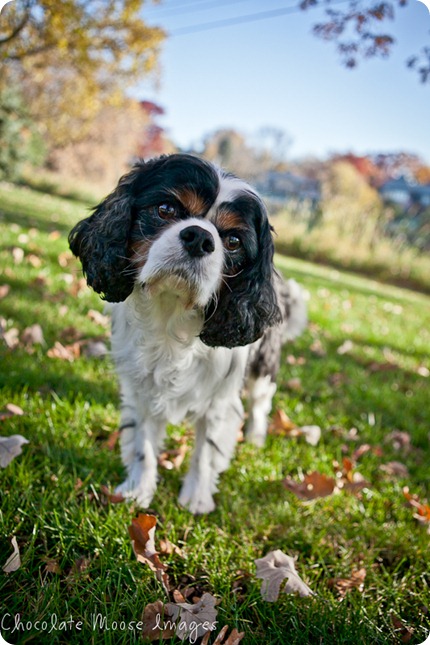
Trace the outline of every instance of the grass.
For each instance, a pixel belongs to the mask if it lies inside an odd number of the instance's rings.
[[[418,290],[430,295],[430,259],[429,255],[399,240],[380,236],[377,243],[372,246],[367,241],[351,234],[339,238],[337,228],[329,223],[322,223],[310,229],[306,221],[296,219],[287,211],[281,211],[273,219],[277,235],[275,241],[277,249],[280,253],[299,258],[305,258],[311,261],[336,267],[342,270],[352,271],[377,278],[386,283]]]
[[[282,272],[299,280],[310,291],[310,327],[285,353],[274,407],[283,408],[298,425],[318,424],[323,430],[321,442],[315,448],[302,440],[270,435],[264,450],[240,443],[230,469],[222,476],[216,512],[195,518],[177,505],[177,495],[188,457],[179,470],[161,469],[161,482],[151,507],[158,519],[155,542],[165,537],[182,548],[183,555],[162,556],[174,585],[193,579],[196,589],[210,592],[218,598],[218,628],[226,624],[245,632],[245,644],[356,644],[424,642],[430,630],[430,538],[426,526],[417,522],[401,491],[405,485],[422,500],[430,496],[429,389],[430,300],[427,296],[385,285],[347,273],[280,256],[276,259]],[[118,392],[110,360],[80,357],[71,362],[47,356],[54,342],[71,343],[79,332],[85,338],[106,338],[108,330],[88,318],[88,309],[102,310],[102,302],[79,282],[79,265],[67,255],[66,235],[71,225],[86,213],[87,204],[5,184],[0,189],[0,284],[8,284],[11,290],[0,302],[3,326],[21,331],[35,323],[41,324],[46,344],[11,349],[1,344],[0,409],[10,402],[22,407],[24,414],[1,420],[0,435],[21,434],[29,440],[21,455],[0,472],[1,507],[0,522],[1,566],[11,553],[10,538],[15,535],[23,558],[21,568],[11,574],[0,573],[0,631],[7,642],[113,644],[141,642],[139,631],[127,629],[133,621],[140,621],[146,604],[167,598],[152,572],[134,557],[127,529],[139,508],[107,502],[99,492],[103,484],[114,486],[124,478],[117,447],[112,451],[106,442],[118,424]],[[297,479],[314,470],[333,476],[334,464],[366,443],[371,446],[354,468],[371,484],[357,495],[345,492],[305,503],[283,488],[281,481],[287,475]],[[276,603],[263,602],[253,561],[275,548],[297,558],[296,570],[317,595],[308,599],[282,594]],[[342,600],[332,580],[347,579],[360,567],[367,571],[363,590],[351,589]],[[410,434],[411,449],[398,450],[388,437],[395,429]],[[401,477],[388,474],[381,466],[393,461],[402,462],[409,472]],[[168,446],[173,448],[178,437],[190,438],[188,427],[170,427]],[[28,629],[12,631],[14,618],[18,613]],[[96,616],[106,617],[106,625],[101,629]],[[13,249],[24,248],[22,259]],[[406,627],[401,631],[393,616]],[[125,621],[117,630],[114,621]]]

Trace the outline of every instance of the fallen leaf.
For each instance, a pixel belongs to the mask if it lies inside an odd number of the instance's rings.
[[[85,556],[80,556],[74,563],[70,571],[66,577],[67,584],[72,584],[87,571],[91,562],[90,558]]]
[[[179,469],[182,464],[184,460],[185,456],[189,449],[189,447],[186,443],[182,443],[178,448],[170,450],[165,451],[160,454],[158,460],[160,465],[168,470]]]
[[[297,427],[296,425],[288,416],[282,409],[276,409],[271,423],[268,431],[277,434],[289,433]]]
[[[40,257],[32,253],[26,257],[26,261],[34,268],[38,268],[42,265],[42,261]]]
[[[390,615],[391,621],[395,630],[398,634],[402,643],[407,643],[411,640],[414,630],[414,629],[405,625],[403,621],[393,614]],[[421,644],[424,645],[424,643]]]
[[[225,625],[220,631],[212,645],[238,645],[245,635],[245,632],[240,632],[234,627],[230,634],[225,641],[224,638],[229,630],[229,626]],[[201,642],[201,645],[208,645],[211,633],[208,631]]]
[[[169,614],[168,614],[162,601],[158,600],[156,602],[148,604],[144,609],[142,617],[142,621],[144,625],[142,632],[143,637],[150,641],[159,641],[159,639],[165,640],[173,637],[175,633],[175,628]]]
[[[327,353],[323,346],[321,341],[317,338],[310,346],[310,351],[317,356],[321,358],[326,356],[328,354]]]
[[[14,247],[12,250],[12,257],[15,264],[21,264],[24,258],[24,251],[22,248],[18,247]]]
[[[60,574],[61,570],[57,560],[53,559],[46,558],[45,561],[46,562],[45,567],[45,572],[47,573]]]
[[[345,340],[344,343],[337,348],[337,352],[339,355],[343,355],[349,352],[354,348],[354,343],[350,340]]]
[[[408,469],[405,465],[400,462],[396,461],[392,461],[387,463],[380,466],[380,470],[381,470],[387,474],[405,478],[409,477],[409,473]]]
[[[300,378],[296,377],[297,378],[292,378],[287,381],[286,383],[286,387],[291,390],[297,392],[301,392],[303,389],[302,382]]]
[[[5,419],[16,415],[20,416],[24,414],[24,412],[21,407],[11,403],[8,403],[3,410],[0,411],[0,421]]]
[[[403,489],[403,494],[407,501],[408,505],[412,507],[416,511],[413,516],[416,519],[422,524],[428,525],[428,531],[430,535],[430,506],[427,501],[421,502],[416,494],[410,494],[409,489],[406,485]]]
[[[15,349],[19,344],[19,330],[16,328],[11,328],[2,333],[2,337],[6,345],[9,349]]]
[[[6,297],[9,294],[10,290],[10,285],[6,284],[2,284],[4,285],[0,285],[0,299],[2,299]]]
[[[22,445],[29,443],[29,441],[20,435],[12,435],[8,437],[0,437],[0,467],[5,468],[8,466],[13,459],[22,453]]]
[[[355,570],[351,572],[350,578],[340,578],[330,579],[328,582],[329,586],[334,587],[338,592],[341,597],[345,597],[346,593],[352,589],[356,588],[358,591],[363,592],[364,588],[364,583],[366,576],[366,568],[360,568],[359,570]]]
[[[95,323],[107,328],[110,324],[110,317],[106,315],[105,315],[98,311],[93,309],[90,309],[87,314],[87,317]]]
[[[21,567],[21,562],[20,553],[17,541],[14,535],[11,540],[11,544],[13,548],[13,552],[11,556],[7,560],[5,564],[2,568],[5,573],[11,573],[17,570]]]
[[[36,323],[24,329],[21,335],[21,340],[24,345],[28,346],[32,346],[35,344],[45,345],[45,340],[43,334],[42,328],[40,324]]]
[[[104,445],[108,450],[113,451],[118,441],[120,436],[120,433],[117,429],[117,431],[111,432],[109,436],[109,437],[104,444]]]
[[[169,590],[169,581],[167,573],[166,575],[167,566],[162,563],[159,558],[154,544],[155,530],[157,520],[155,516],[141,513],[137,518],[132,519],[132,524],[128,528],[129,533],[132,543],[133,550],[138,561],[148,565],[161,583],[167,594]]]
[[[86,357],[99,358],[104,357],[109,354],[109,350],[105,343],[101,341],[97,341],[89,340],[83,344],[83,353]]]
[[[216,622],[217,611],[215,607],[217,603],[217,599],[209,593],[204,593],[201,599],[196,603],[192,604],[184,602],[176,603],[167,603],[166,608],[176,626],[175,635],[182,640],[189,638],[190,642],[195,642],[196,639],[202,637],[209,631],[213,631],[216,627]]]
[[[47,356],[51,358],[56,358],[62,360],[66,360],[71,362],[80,356],[81,351],[81,347],[79,342],[64,346],[59,341],[55,341],[54,347],[50,348],[47,352]]]
[[[284,588],[284,593],[298,593],[303,597],[315,594],[299,576],[295,568],[295,560],[278,549],[270,552],[264,557],[255,560],[257,568],[256,577],[263,580],[261,591],[262,598],[269,602],[273,602],[278,599],[282,582],[287,578]]]
[[[124,497],[119,493],[115,493],[110,491],[108,487],[104,485],[103,484],[100,488],[100,492],[105,496],[110,503],[115,504],[120,503],[124,501]]]
[[[176,545],[171,542],[167,539],[160,539],[159,544],[159,553],[169,555],[174,554],[183,557],[183,554],[181,549]]]
[[[297,482],[287,476],[283,481],[283,485],[301,499],[310,500],[331,495],[335,491],[336,482],[334,479],[318,472],[315,471],[305,476],[302,482]]]
[[[411,450],[411,436],[408,432],[398,430],[394,430],[385,437],[385,442],[391,444],[395,450],[400,451],[407,453]]]
[[[423,366],[419,366],[416,371],[417,371],[417,374],[425,378],[428,378],[430,375],[430,371],[427,367]]]
[[[297,429],[305,438],[306,442],[313,446],[317,445],[321,437],[321,427],[314,425],[309,426],[302,426]]]

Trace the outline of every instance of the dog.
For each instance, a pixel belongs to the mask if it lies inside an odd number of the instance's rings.
[[[274,243],[266,209],[258,194],[244,181],[193,155],[174,154],[147,161],[140,161],[120,180],[116,189],[70,231],[69,242],[72,252],[80,259],[88,284],[107,301],[112,317],[112,354],[120,382],[121,402],[120,440],[122,460],[127,470],[127,478],[116,490],[126,498],[133,498],[144,508],[150,504],[157,486],[157,459],[162,447],[167,423],[179,424],[187,417],[196,428],[195,449],[179,495],[179,503],[196,515],[213,511],[219,474],[229,466],[244,415],[241,392],[246,378],[249,407],[246,438],[259,446],[264,443],[283,343],[299,334],[306,325],[306,306],[302,291],[294,280],[284,282],[273,267]]]

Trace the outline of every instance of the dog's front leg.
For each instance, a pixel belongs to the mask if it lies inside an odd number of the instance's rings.
[[[161,445],[165,430],[165,422],[151,417],[143,420],[136,414],[133,426],[123,427],[121,435],[121,450],[123,461],[128,473],[126,480],[116,488],[116,492],[121,494],[125,497],[134,499],[143,507],[147,507],[151,502],[157,486],[157,466],[159,447]]]
[[[209,513],[215,509],[213,494],[217,492],[217,485],[219,474],[227,468],[233,455],[238,433],[243,417],[243,408],[239,396],[233,401],[227,402],[223,401],[219,402],[218,406],[209,410],[205,417],[199,420],[196,425],[196,446],[192,457],[190,469],[185,478],[179,497],[180,504],[186,507],[194,514]]]

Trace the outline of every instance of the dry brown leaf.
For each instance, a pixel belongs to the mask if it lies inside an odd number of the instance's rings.
[[[110,503],[115,504],[123,502],[125,498],[119,493],[115,493],[110,491],[108,487],[104,485],[100,485],[100,492],[101,492],[103,496],[105,496]]]
[[[0,467],[5,468],[8,466],[13,459],[22,453],[22,445],[30,443],[30,442],[21,435],[12,435],[7,437],[0,437]]]
[[[217,599],[209,593],[204,593],[201,599],[196,603],[192,604],[184,602],[176,603],[167,603],[166,608],[176,626],[175,635],[182,640],[188,639],[192,642],[199,638],[203,637],[208,631],[212,631],[216,628],[217,620],[216,622],[217,611],[215,607],[217,603]]]
[[[32,346],[36,344],[45,345],[45,340],[43,334],[42,328],[40,324],[36,323],[24,329],[21,335],[21,339],[22,343],[26,346]]]
[[[6,345],[10,349],[15,349],[19,344],[19,330],[13,327],[4,332],[3,331],[1,335]]]
[[[405,465],[400,462],[396,461],[392,461],[387,463],[380,466],[380,470],[384,472],[389,475],[406,478],[409,477],[409,473],[408,469]]]
[[[11,573],[17,570],[21,567],[21,562],[20,553],[17,541],[14,535],[11,540],[11,544],[13,548],[13,552],[6,562],[2,568],[5,573]]]
[[[142,621],[144,625],[142,632],[143,637],[150,641],[159,641],[160,637],[163,640],[172,638],[175,634],[175,627],[172,623],[170,616],[167,612],[165,607],[162,601],[158,600],[156,602],[148,604],[143,611]]]
[[[297,426],[288,416],[282,409],[276,409],[271,423],[269,428],[269,432],[276,434],[290,434]]]
[[[168,470],[179,469],[182,464],[184,460],[185,456],[189,449],[189,447],[186,443],[182,443],[178,448],[173,449],[164,451],[159,455],[158,462],[160,466],[165,468]]]
[[[24,258],[24,250],[20,247],[14,247],[12,250],[12,257],[15,264],[21,264]]]
[[[338,578],[329,580],[328,583],[330,587],[334,587],[338,592],[341,597],[345,597],[346,593],[352,589],[356,588],[358,591],[363,592],[364,588],[364,583],[366,576],[366,569],[363,567],[358,570],[352,570],[350,578]]]
[[[266,556],[255,560],[257,568],[256,577],[263,580],[261,591],[262,598],[269,602],[273,602],[278,599],[282,582],[287,578],[284,588],[284,593],[298,593],[303,597],[315,594],[299,576],[295,568],[295,560],[278,549],[270,552]]]
[[[287,476],[283,481],[283,485],[301,499],[310,500],[331,495],[335,491],[336,482],[334,479],[318,472],[315,471],[305,476],[303,482],[297,482]]]
[[[76,342],[69,345],[63,346],[59,341],[55,341],[54,347],[50,348],[47,352],[47,356],[51,358],[55,358],[72,362],[81,355],[81,346],[79,342]]]
[[[295,392],[301,392],[303,389],[303,387],[301,379],[297,377],[289,379],[286,383],[286,387],[291,390]]]
[[[385,442],[390,443],[395,450],[401,451],[407,453],[411,450],[411,435],[404,431],[394,430],[385,437]]]
[[[6,284],[2,284],[4,285],[0,285],[0,299],[2,299],[6,297],[9,294],[10,290],[10,285]]]
[[[224,639],[230,627],[226,625],[221,629],[212,645],[238,645],[245,635],[245,632],[240,632],[234,627],[230,634],[225,641]],[[202,641],[201,640],[201,645],[208,645],[211,634],[211,632],[207,632]]]
[[[415,511],[413,517],[419,521],[422,525],[427,525],[429,534],[430,532],[430,506],[427,501],[421,502],[416,494],[410,494],[409,489],[406,485],[403,489],[403,494],[407,501],[408,505],[412,507]]]
[[[61,570],[59,564],[57,560],[48,558],[44,559],[46,563],[45,566],[45,573],[61,574]]]
[[[138,517],[133,519],[131,526],[128,527],[129,534],[132,542],[132,547],[138,561],[148,565],[161,583],[167,594],[169,590],[169,581],[167,573],[166,575],[167,566],[162,563],[155,548],[155,529],[157,521],[156,516],[140,513]]]
[[[413,628],[405,625],[403,621],[393,614],[391,614],[391,621],[395,630],[398,634],[402,643],[407,643],[411,640],[414,630]],[[420,644],[424,645],[424,643]]]
[[[24,412],[21,407],[11,403],[8,403],[3,410],[0,411],[0,421],[1,421],[7,418],[18,415],[20,416],[24,414]]]
[[[183,553],[182,550],[168,539],[160,539],[159,544],[159,552],[162,554],[170,555],[174,554],[183,557]]]
[[[119,431],[115,431],[110,434],[108,439],[107,440],[104,444],[104,445],[108,450],[112,451],[114,450],[120,436],[120,432]]]
[[[93,309],[90,309],[87,314],[87,317],[94,322],[106,328],[109,327],[110,323],[110,317],[106,315],[105,315],[98,311]]]

